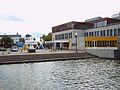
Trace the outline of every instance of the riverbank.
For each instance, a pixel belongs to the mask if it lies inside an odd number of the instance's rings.
[[[20,52],[22,51],[16,52],[9,52],[11,53],[4,52],[4,55],[3,52],[0,54],[0,64],[13,64],[22,63],[26,63],[41,62],[55,61],[66,60],[81,59],[92,58],[96,57],[94,56],[89,54],[84,51],[78,51],[78,53],[75,53],[75,51],[69,51],[67,50],[59,51],[43,50],[37,50],[36,53],[29,53],[26,51]]]

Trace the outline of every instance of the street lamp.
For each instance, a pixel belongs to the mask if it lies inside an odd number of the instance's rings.
[[[5,44],[3,41],[3,46],[4,48],[4,44]]]
[[[53,39],[53,52],[54,50],[54,37]]]
[[[76,43],[76,54],[77,52],[77,33],[75,33]]]

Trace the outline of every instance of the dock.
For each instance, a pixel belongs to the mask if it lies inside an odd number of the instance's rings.
[[[0,65],[5,64],[14,64],[23,63],[27,63],[42,62],[56,61],[69,60],[84,59],[91,58],[95,58],[95,56],[89,54],[84,51],[78,51],[77,53],[74,51],[69,51],[65,50],[61,51],[56,51],[44,50],[40,50],[35,53],[29,53],[26,51],[22,52],[18,51],[20,52],[11,52],[8,54],[0,54]]]

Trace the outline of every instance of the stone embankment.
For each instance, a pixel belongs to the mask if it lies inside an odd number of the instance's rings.
[[[76,53],[72,51],[64,51],[58,52],[60,51],[54,52],[53,52],[46,50],[48,51],[41,51],[43,52],[39,51],[41,52],[37,51],[36,53],[32,53],[28,54],[27,52],[12,53],[5,55],[0,55],[0,64],[12,64],[23,63],[27,63],[42,62],[53,61],[68,60],[84,59],[89,58],[94,58],[95,56],[89,54],[84,51]]]

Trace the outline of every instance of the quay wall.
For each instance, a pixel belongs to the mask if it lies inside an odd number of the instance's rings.
[[[120,50],[113,50],[99,49],[87,49],[86,52],[93,55],[104,58],[109,58],[116,59],[120,59]]]

